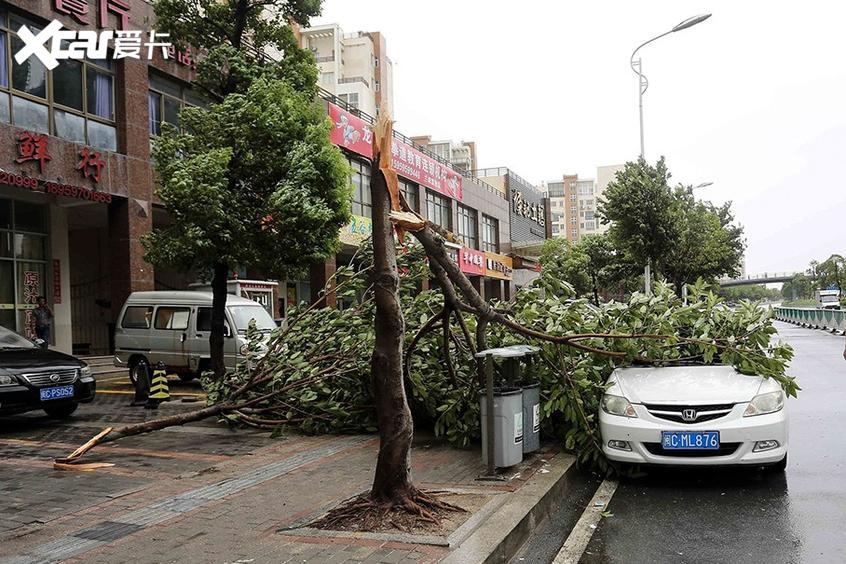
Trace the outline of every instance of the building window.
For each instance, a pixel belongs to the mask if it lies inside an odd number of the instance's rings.
[[[35,338],[35,320],[32,311],[36,306],[37,296],[47,295],[48,282],[47,278],[48,244],[48,230],[47,207],[43,205],[7,200],[0,200],[0,326],[19,332],[28,338]]]
[[[452,223],[451,204],[450,200],[431,191],[426,190],[427,214],[428,220],[448,230],[452,230]]]
[[[187,87],[178,82],[155,73],[151,72],[149,78],[148,104],[149,108],[149,132],[151,136],[161,134],[161,124],[165,122],[179,128],[179,113],[184,107],[205,106],[207,102]]]
[[[92,61],[62,60],[54,70],[48,71],[35,55],[18,64],[12,55],[25,46],[13,31],[25,24],[36,35],[42,28],[19,16],[0,13],[0,120],[28,130],[50,134],[75,142],[113,151],[118,149],[114,116],[114,75],[110,60]]]
[[[348,159],[349,164],[352,170],[351,178],[352,192],[352,214],[372,218],[372,205],[370,187],[370,166],[358,160]]]
[[[407,203],[415,212],[420,212],[419,189],[417,185],[400,178],[399,181],[399,186]]]
[[[335,75],[333,71],[328,73],[322,73],[321,78],[321,84],[324,86],[335,86]]]
[[[588,230],[595,230],[595,221],[586,221],[585,224],[585,229]]]
[[[487,215],[483,214],[481,223],[482,237],[482,250],[489,252],[499,253],[499,237],[498,220]]]
[[[458,203],[457,208],[457,217],[458,219],[457,232],[459,236],[467,246],[473,249],[478,249],[478,231],[477,222],[478,216],[477,211]]]
[[[337,97],[347,105],[351,109],[359,109],[359,94],[354,92],[355,93],[346,93],[338,94]]]

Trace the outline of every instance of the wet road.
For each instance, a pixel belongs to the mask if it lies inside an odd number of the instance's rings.
[[[614,516],[601,520],[580,562],[585,563],[620,563],[672,562],[676,563],[747,562],[786,563],[791,562],[846,563],[846,385],[846,362],[843,358],[844,338],[778,322],[779,337],[789,342],[797,351],[790,370],[803,389],[789,404],[791,424],[789,463],[786,473],[763,473],[746,470],[652,470],[642,478],[622,480],[608,507]],[[519,562],[550,562],[550,547],[536,541],[535,550],[521,552]],[[554,517],[539,528],[539,534],[552,528],[567,530],[569,516]]]

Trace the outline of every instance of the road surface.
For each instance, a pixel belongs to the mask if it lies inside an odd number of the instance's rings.
[[[600,521],[581,559],[581,563],[702,563],[721,562],[744,563],[846,563],[846,367],[843,357],[844,337],[777,322],[780,338],[794,346],[796,354],[790,369],[802,388],[797,399],[790,399],[790,451],[787,472],[771,474],[741,470],[650,470],[645,477],[621,481],[607,508],[614,515]],[[513,561],[517,563],[551,562],[585,505],[575,510],[563,506],[541,525]]]

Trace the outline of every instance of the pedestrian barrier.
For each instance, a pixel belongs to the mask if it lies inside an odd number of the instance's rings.
[[[776,307],[774,308],[776,317],[778,320],[806,327],[828,330],[834,332],[846,333],[846,311],[828,309]]]
[[[161,402],[169,401],[170,397],[167,376],[164,364],[160,361],[154,370],[147,407],[151,409],[156,409]]]

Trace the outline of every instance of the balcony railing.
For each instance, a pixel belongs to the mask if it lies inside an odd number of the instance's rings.
[[[349,84],[358,82],[363,84],[370,88],[370,84],[364,77],[358,76],[348,77],[340,78],[338,81],[339,84]]]

